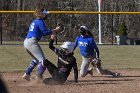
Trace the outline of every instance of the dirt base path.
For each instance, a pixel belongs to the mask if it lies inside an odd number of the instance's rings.
[[[92,77],[88,75],[87,77],[83,78],[80,77],[78,83],[74,83],[73,80],[73,74],[72,72],[68,79],[68,80],[65,84],[61,85],[46,85],[41,82],[37,81],[34,79],[33,79],[30,81],[23,80],[22,77],[23,73],[19,72],[9,73],[1,73],[10,93],[140,93],[140,70],[117,70],[117,72],[121,72],[123,76],[118,78],[113,78],[109,76],[102,76],[100,75],[95,72],[93,77]],[[46,75],[47,72],[45,74],[47,77],[48,75]],[[35,73],[31,74],[34,75]]]

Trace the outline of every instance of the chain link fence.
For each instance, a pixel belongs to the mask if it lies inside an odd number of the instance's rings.
[[[86,11],[86,12],[90,11],[97,12],[98,10],[98,4],[97,0],[83,0],[85,1],[79,0],[40,0],[34,1],[34,0],[31,2],[27,0],[2,0],[4,1],[0,1],[0,7],[1,11],[7,10],[9,11],[16,10],[20,10],[24,11],[29,10],[33,10],[37,8],[45,8],[49,10],[60,11]],[[49,28],[52,29],[55,27],[58,22],[60,22],[64,24],[65,28],[64,32],[60,33],[57,35],[58,39],[57,40],[61,42],[62,41],[71,40],[69,41],[74,41],[77,35],[79,35],[78,29],[79,30],[79,25],[86,25],[90,30],[92,32],[96,42],[98,42],[99,38],[98,35],[99,31],[98,24],[98,14],[49,14],[46,23]],[[116,43],[116,33],[118,29],[118,27],[121,21],[124,20],[126,24],[127,28],[128,38],[135,39],[139,39],[140,35],[139,26],[140,28],[140,15],[138,14],[102,14],[101,17],[102,43],[105,44],[112,44]],[[9,13],[11,14],[0,13],[0,24],[1,22],[0,29],[1,33],[0,38],[1,36],[1,41],[5,42],[16,41],[16,42],[24,40],[28,31],[28,28],[31,22],[34,18],[34,15],[31,13],[27,14]],[[103,0],[101,8],[101,11],[105,12],[109,11],[114,12],[112,11],[118,12],[122,11],[123,12],[129,12],[127,11],[135,12],[139,12],[140,8],[139,0],[129,0],[118,1],[118,0],[110,2],[110,0]],[[48,41],[49,37],[49,36],[42,38],[42,41]]]

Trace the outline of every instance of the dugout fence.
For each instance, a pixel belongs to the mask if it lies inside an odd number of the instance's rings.
[[[74,41],[75,38],[78,34],[78,26],[80,26],[82,24],[86,24],[89,28],[93,34],[96,41],[97,43],[99,39],[98,20],[98,15],[101,14],[102,27],[101,30],[102,37],[101,37],[103,45],[104,44],[116,44],[116,40],[115,35],[118,28],[119,22],[119,21],[123,20],[125,21],[129,23],[126,23],[128,28],[128,31],[130,38],[138,38],[139,36],[139,32],[140,16],[140,12],[104,12],[76,11],[48,11],[50,15],[48,15],[48,19],[46,23],[47,23],[48,27],[53,28],[57,23],[58,22],[62,22],[65,26],[65,31],[57,35],[58,39],[57,38],[56,45],[58,41],[59,42],[67,40]],[[23,41],[28,30],[28,27],[33,18],[33,15],[34,11],[0,11],[0,23],[2,24],[0,27],[0,31],[1,44],[13,44],[13,41],[17,43],[15,44],[19,44]],[[45,40],[49,37],[46,37],[41,40],[43,41],[47,41]],[[16,16],[16,20],[11,19]],[[5,19],[8,18],[7,20]],[[125,20],[130,20],[128,21]],[[12,21],[12,25],[11,23]]]

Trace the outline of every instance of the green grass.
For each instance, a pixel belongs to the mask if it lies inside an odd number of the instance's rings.
[[[98,46],[100,50],[100,57],[102,61],[104,68],[111,69],[139,69],[140,67],[140,61],[139,63],[140,55],[140,51],[139,53],[140,47],[138,46],[122,46],[114,45],[116,46],[106,45],[98,45]],[[22,45],[1,45],[0,48],[0,72],[15,71],[25,71],[26,68],[32,59],[29,55],[30,54],[27,54]],[[48,45],[43,45],[41,46],[43,50],[46,57],[47,58],[52,62],[56,65],[57,57],[54,52],[51,51],[48,47]],[[81,61],[81,57],[79,53],[79,49],[77,48],[76,47],[75,53],[76,54],[74,54],[77,59],[78,66],[80,67]],[[58,45],[57,47],[59,47]]]

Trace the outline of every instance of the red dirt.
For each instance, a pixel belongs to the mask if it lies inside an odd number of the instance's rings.
[[[72,72],[68,79],[68,80],[65,84],[61,85],[46,85],[41,82],[37,82],[36,80],[27,81],[22,79],[23,72],[21,73],[22,72],[5,73],[1,73],[6,84],[8,89],[9,93],[140,93],[140,70],[117,70],[117,72],[121,72],[123,76],[118,78],[113,78],[110,76],[102,76],[98,74],[95,72],[93,77],[92,77],[88,75],[87,77],[83,78],[80,77],[78,83],[74,83],[73,80],[73,74]],[[47,76],[49,75],[46,75],[47,71],[45,73],[46,77]],[[34,72],[32,75],[35,74]]]

